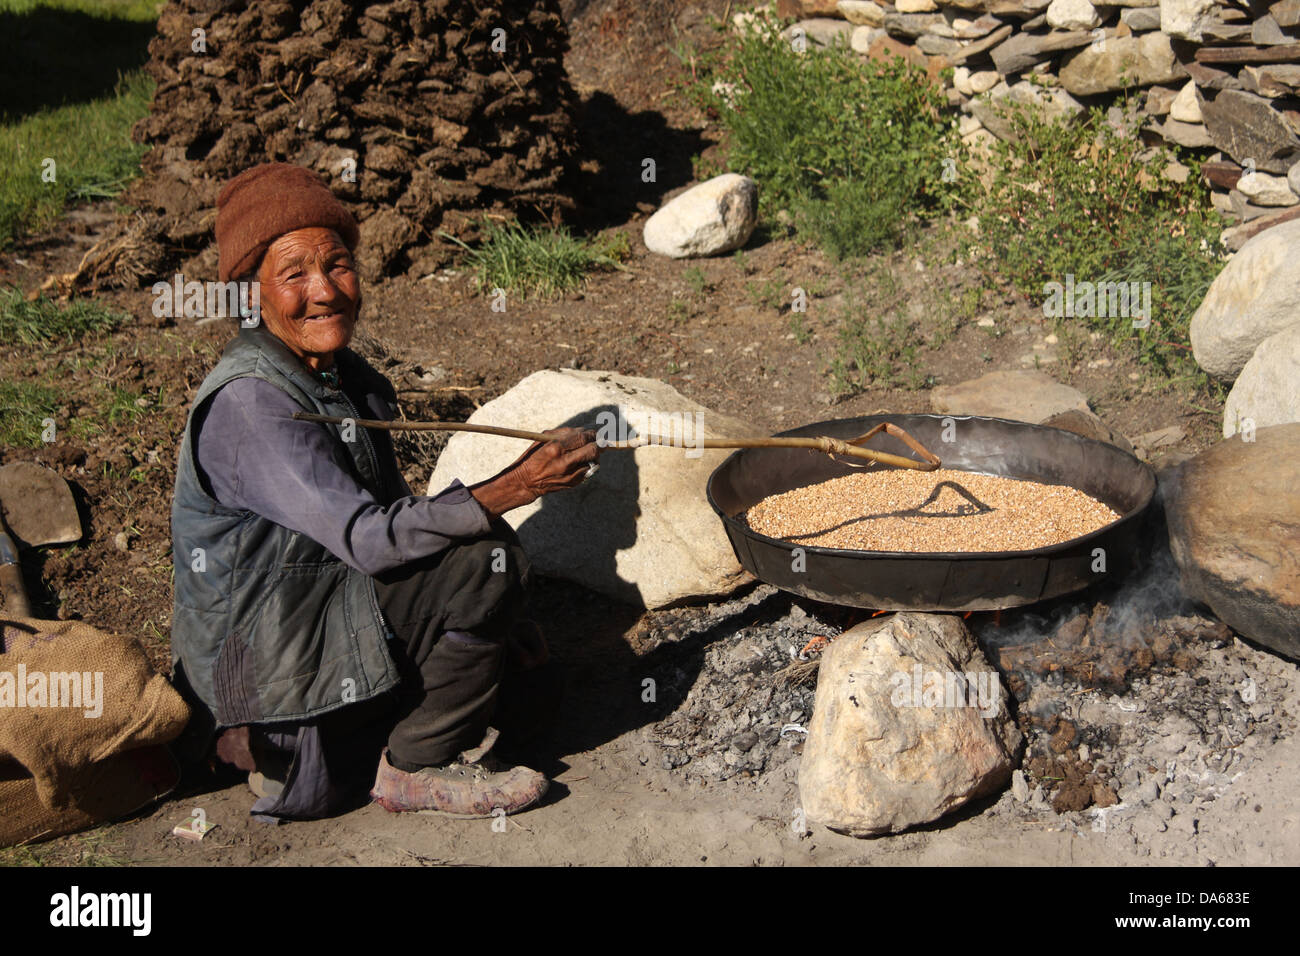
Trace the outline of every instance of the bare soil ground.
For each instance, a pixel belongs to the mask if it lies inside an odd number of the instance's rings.
[[[918,832],[868,841],[796,830],[798,733],[767,741],[762,767],[746,767],[746,751],[718,738],[716,760],[679,761],[673,736],[707,701],[734,722],[738,667],[775,720],[806,723],[811,690],[782,686],[772,677],[791,644],[853,624],[854,613],[799,602],[763,586],[703,607],[642,614],[562,582],[542,581],[533,606],[569,675],[571,703],[540,766],[556,780],[546,805],[494,829],[491,822],[391,815],[375,805],[334,820],[273,827],[248,819],[252,796],[242,784],[173,799],[130,821],[1,855],[0,861],[193,864],[728,864],[1235,863],[1300,863],[1300,804],[1291,785],[1300,745],[1293,733],[1300,695],[1295,666],[1230,638],[1200,651],[1194,663],[1154,668],[1129,682],[1123,693],[1034,679],[1021,686],[1022,721],[1034,735],[1060,738],[1062,712],[1112,761],[1127,754],[1131,787],[1156,780],[1161,796],[1121,805],[1100,828],[1096,811],[1055,812],[1042,792],[1022,801],[1008,792]],[[607,369],[664,379],[695,401],[769,431],[878,411],[929,411],[929,388],[1037,361],[1053,376],[1084,391],[1105,423],[1130,436],[1175,424],[1188,435],[1172,452],[1189,454],[1217,440],[1220,413],[1145,377],[1141,368],[1105,342],[1059,334],[1025,300],[992,287],[968,256],[966,226],[950,221],[917,231],[905,250],[843,267],[777,231],[758,234],[743,255],[683,264],[648,255],[639,237],[647,213],[691,179],[690,157],[717,139],[701,120],[664,93],[685,68],[667,48],[679,36],[707,39],[702,16],[726,5],[572,1],[569,70],[585,103],[587,227],[626,231],[633,253],[625,271],[595,274],[582,291],[559,301],[513,301],[496,314],[462,272],[395,278],[367,288],[362,326],[382,367],[385,354],[410,418],[464,416],[540,367]],[[38,449],[0,448],[4,460],[40,459],[74,482],[89,531],[80,547],[42,552],[25,569],[40,614],[84,620],[142,638],[160,669],[168,667],[171,561],[168,520],[176,447],[191,396],[233,329],[215,324],[200,328],[152,317],[147,289],[107,297],[134,318],[118,331],[72,344],[10,349],[0,360],[0,378],[53,385],[60,390],[59,443]],[[842,319],[851,308],[907,322],[909,331],[893,345],[915,348],[915,362],[896,362],[853,397],[836,401],[828,369]],[[0,259],[0,280],[33,290],[48,274],[70,269],[111,210],[101,205],[71,215],[64,228]],[[1191,687],[1211,688],[1225,713],[1246,680],[1263,689],[1269,709],[1249,713],[1252,742],[1237,761],[1226,742],[1177,723],[1168,708]],[[439,446],[411,441],[398,446],[413,487],[423,487]],[[195,806],[221,827],[198,845],[169,836]],[[658,674],[671,690],[651,709],[640,703],[641,679]],[[1187,738],[1157,767],[1141,741]],[[640,156],[660,156],[658,183],[639,183]],[[807,314],[791,312],[791,289],[810,293]]]

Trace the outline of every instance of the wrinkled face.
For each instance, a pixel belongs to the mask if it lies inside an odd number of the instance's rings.
[[[320,227],[310,227],[288,233],[278,238],[268,249],[258,270],[261,314],[268,330],[283,342],[310,367],[316,370],[327,369],[333,364],[333,352],[347,345],[353,334],[361,300],[360,287],[351,253],[335,231]]]

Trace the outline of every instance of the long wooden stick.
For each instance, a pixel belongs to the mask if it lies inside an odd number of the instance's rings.
[[[648,435],[625,441],[603,443],[601,448],[624,450],[653,445],[683,448],[743,448],[786,447],[807,448],[824,452],[830,455],[841,455],[914,470],[933,471],[941,466],[941,461],[901,428],[891,423],[880,423],[862,435],[850,440],[837,439],[828,436],[804,437],[711,438],[679,443],[658,435]],[[452,422],[407,422],[361,419],[349,419],[295,411],[293,419],[339,425],[349,421],[361,427],[390,431],[462,431],[508,437],[544,443],[552,440],[553,436],[538,432],[504,427]],[[921,461],[862,447],[862,443],[881,431],[897,437],[927,460]]]

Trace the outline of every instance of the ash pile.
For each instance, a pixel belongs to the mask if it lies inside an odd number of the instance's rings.
[[[1285,735],[1289,717],[1271,706],[1281,699],[1288,665],[1239,641],[1228,627],[1184,604],[1176,589],[1163,590],[1168,600],[1153,604],[1148,598],[1155,591],[1139,582],[1100,602],[1068,604],[1048,617],[1028,610],[998,624],[986,619],[974,629],[1018,704],[1018,721],[1028,741],[1019,780],[1012,786],[1015,799],[1059,814],[1149,803],[1167,785],[1181,796],[1206,802],[1217,800],[1254,747]],[[1144,580],[1170,583],[1167,570],[1150,572]]]
[[[368,5],[343,0],[171,0],[161,12],[147,68],[158,84],[149,116],[137,123],[132,136],[151,147],[142,162],[143,174],[123,199],[141,211],[90,252],[75,277],[77,286],[129,285],[163,274],[183,262],[183,272],[216,276],[212,231],[220,186],[243,169],[268,160],[307,166],[322,174],[361,223],[360,268],[367,280],[405,270],[422,275],[448,261],[455,246],[439,232],[470,242],[478,237],[478,217],[512,218],[522,210],[536,210],[554,219],[571,204],[559,187],[576,154],[575,112],[578,101],[562,64],[569,37],[556,0],[509,0],[488,6],[454,0],[398,0]]]
[[[980,628],[991,655],[1017,698],[1018,723],[1026,735],[1026,750],[1008,791],[989,812],[994,819],[1007,818],[1115,838],[1136,857],[1178,862],[1231,861],[1240,853],[1239,835],[1223,825],[1224,819],[1250,812],[1254,802],[1233,785],[1264,751],[1294,732],[1294,665],[1245,642],[1220,623],[1185,607],[1135,607],[1121,595],[1092,607],[1073,605],[1046,630],[1032,624],[1035,641],[1025,634],[989,636],[996,628]]]
[[[845,628],[847,609],[809,603],[812,614],[772,587],[763,585],[741,600],[659,616],[649,645],[659,649],[656,668],[648,674],[656,681],[662,719],[646,729],[642,761],[680,774],[693,784],[708,786],[721,781],[752,782],[777,770],[796,770],[815,696],[817,674],[811,657],[800,653],[808,643],[835,637]]]
[[[1261,753],[1294,732],[1294,664],[1244,642],[1222,623],[1201,613],[1178,591],[1168,551],[1161,551],[1153,562],[1116,590],[1024,609],[972,615],[966,622],[1014,700],[1012,711],[1026,744],[1004,793],[984,811],[990,819],[1109,834],[1131,842],[1134,856],[1171,860],[1233,857],[1232,837],[1201,821],[1251,809],[1233,784]],[[696,786],[786,786],[795,780],[814,710],[820,650],[868,612],[793,599],[764,585],[742,599],[656,615],[651,631],[660,709],[657,721],[643,730],[640,760]]]

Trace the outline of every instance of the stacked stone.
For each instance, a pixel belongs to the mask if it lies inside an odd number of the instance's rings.
[[[1221,0],[1115,0],[1104,4],[1083,0],[847,0],[775,0],[778,16],[801,18],[789,30],[800,29],[810,45],[828,45],[840,37],[862,56],[877,59],[898,54],[936,75],[947,65],[955,68],[948,100],[966,114],[960,125],[964,139],[973,147],[1013,135],[1004,108],[1014,104],[1033,105],[1049,117],[1079,117],[1087,104],[1103,103],[1125,91],[1138,94],[1145,139],[1201,150],[1215,206],[1238,221],[1223,237],[1232,250],[1265,228],[1300,215],[1300,0],[1250,4]],[[1185,178],[1188,168],[1172,162],[1166,175]],[[738,14],[737,27],[744,27],[750,14]]]
[[[281,161],[307,166],[323,174],[361,223],[361,270],[369,279],[407,269],[423,273],[447,260],[452,247],[439,232],[472,241],[476,216],[537,208],[553,214],[570,204],[558,186],[576,151],[573,116],[577,103],[562,62],[569,38],[556,1],[506,0],[488,6],[456,0],[394,0],[371,4],[334,0],[172,0],[161,12],[148,70],[159,82],[150,113],[134,130],[136,140],[151,146],[128,200],[145,214],[131,226],[142,243],[156,239],[163,250],[151,259],[154,269],[206,251],[191,267],[209,273],[215,199],[223,182],[256,162]]]

